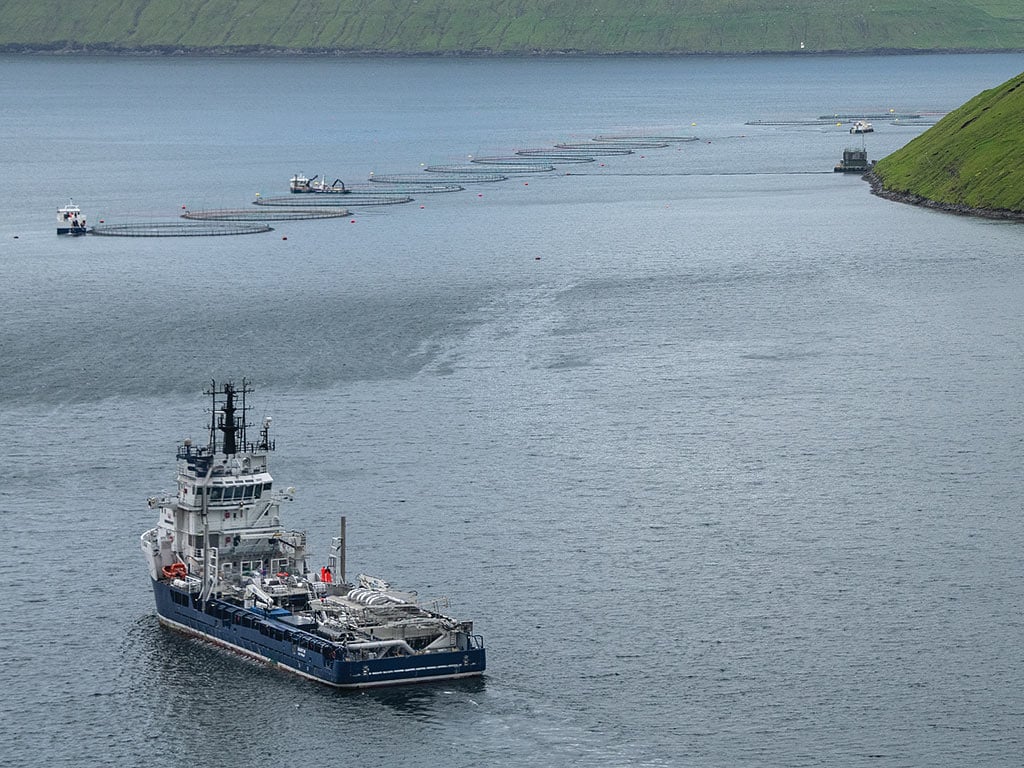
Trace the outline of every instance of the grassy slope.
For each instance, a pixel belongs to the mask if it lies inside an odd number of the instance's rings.
[[[96,0],[87,4],[65,0],[0,0],[0,45],[136,48],[154,47],[213,48],[225,46],[405,53],[473,52],[520,53],[560,51],[682,53],[783,52],[799,50],[834,51],[977,49],[1024,49],[1024,4],[1019,0],[695,0],[359,0]]]
[[[980,94],[901,149],[876,163],[875,172],[884,193],[909,193],[932,201],[981,209],[1024,212],[1024,120],[1024,73],[999,86]]]

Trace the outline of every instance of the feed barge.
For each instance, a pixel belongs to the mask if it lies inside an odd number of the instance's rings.
[[[866,148],[845,148],[842,160],[834,167],[834,171],[838,173],[857,173],[864,174],[871,170],[874,165],[874,161],[868,161]]]

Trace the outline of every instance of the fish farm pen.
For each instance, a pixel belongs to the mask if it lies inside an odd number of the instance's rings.
[[[847,114],[824,115],[814,118],[773,118],[748,120],[743,124],[751,126],[829,126],[850,123],[860,120],[886,120],[897,126],[901,121],[916,125],[923,125],[934,124],[922,119],[922,114],[886,113],[882,114],[874,113]]]
[[[428,178],[416,177],[422,179],[421,183],[411,182],[386,184],[383,180],[372,176],[367,184],[351,185],[352,193],[368,195],[386,195],[405,196],[415,194],[431,194],[463,191],[464,187],[456,183],[438,183],[437,178]]]
[[[123,224],[101,224],[92,227],[91,234],[103,236],[138,237],[174,237],[219,236],[253,234],[268,232],[274,229],[263,222],[242,223],[237,222],[206,221],[202,222],[180,221],[182,222],[143,222]]]
[[[407,196],[375,195],[368,194],[316,194],[316,206],[335,206],[339,207],[348,206],[356,207],[399,204],[411,202],[414,198]],[[273,207],[294,207],[299,208],[310,205],[309,196],[299,195],[271,197],[259,197],[254,201],[254,205]]]
[[[476,173],[464,172],[445,177],[440,175],[440,171],[433,173],[430,177],[419,174],[387,174],[370,176],[370,182],[381,184],[412,185],[411,193],[418,193],[425,187],[432,187],[441,186],[448,187],[457,186],[460,190],[465,188],[460,185],[467,183],[497,182],[509,180],[507,176],[501,174],[489,172],[481,168],[476,168]]]
[[[181,214],[180,220],[96,225],[88,231],[99,236],[139,237],[194,237],[254,234],[274,231],[269,223],[316,219],[333,219],[352,215],[352,209],[410,203],[419,195],[464,191],[467,185],[507,181],[512,176],[548,174],[562,166],[592,163],[601,158],[630,156],[640,151],[664,148],[674,144],[700,141],[696,136],[662,135],[597,135],[588,140],[568,141],[547,147],[512,150],[510,155],[468,155],[460,164],[422,165],[418,173],[370,174],[366,182],[347,186],[338,180],[327,189],[296,189],[293,182],[291,195],[265,197],[258,193],[252,203],[256,208],[188,210]],[[827,123],[847,116],[837,115],[803,122],[807,124]],[[921,116],[888,113],[888,117],[911,119]],[[771,125],[771,121],[754,121],[748,124]]]
[[[917,113],[898,113],[891,111],[882,113],[871,112],[863,113],[838,113],[831,115],[821,115],[818,119],[827,120],[875,120],[894,119],[915,120],[921,118],[923,114]]]
[[[554,153],[576,154],[593,158],[600,156],[629,155],[638,149],[646,149],[665,148],[669,144],[661,142],[650,142],[632,141],[628,142],[612,141],[607,141],[602,144],[597,144],[593,142],[579,143],[562,143],[554,145],[554,149],[543,149],[521,150],[520,154],[537,155],[542,155]]]
[[[598,157],[621,156],[629,155],[634,153],[633,149],[621,147],[595,148],[556,147],[548,149],[534,149],[520,150],[515,154],[522,159],[534,159],[547,160],[556,162],[595,161]]]
[[[475,164],[494,166],[504,169],[508,168],[512,172],[546,172],[554,170],[554,163],[585,163],[594,162],[595,158],[591,156],[579,154],[559,153],[555,150],[548,150],[543,154],[532,155],[518,153],[514,156],[504,157],[498,156],[473,158],[471,162]]]
[[[494,164],[494,167],[500,168],[502,174],[520,174],[553,171],[555,167],[548,164],[538,164],[530,163],[521,157],[516,164]],[[464,174],[469,176],[471,180],[477,180],[471,177],[487,172],[482,171],[482,165],[462,164],[453,164],[451,165],[437,165],[427,166],[424,170],[430,173],[455,174]]]
[[[602,135],[593,138],[591,142],[611,144],[616,146],[629,147],[636,149],[661,148],[674,143],[684,143],[700,141],[698,137],[694,136],[652,136]],[[588,144],[577,144],[572,146],[580,147],[591,146]],[[560,147],[569,145],[556,145]]]
[[[350,212],[343,208],[326,208],[325,209],[271,210],[239,209],[228,209],[189,211],[181,216],[186,219],[204,221],[242,221],[246,222],[289,221],[346,217]]]

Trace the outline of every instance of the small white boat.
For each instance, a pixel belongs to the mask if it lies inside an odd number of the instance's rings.
[[[860,134],[873,132],[873,127],[871,123],[866,121],[856,120],[850,128],[850,134]]]
[[[57,235],[82,235],[87,233],[86,218],[82,213],[79,207],[69,200],[69,203],[65,206],[58,208],[57,213]]]

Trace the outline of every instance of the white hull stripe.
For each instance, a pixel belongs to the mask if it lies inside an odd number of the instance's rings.
[[[349,689],[354,688],[377,687],[410,683],[458,679],[482,675],[482,671],[451,673],[412,677],[403,677],[399,679],[360,683],[337,683],[315,676],[284,663],[182,624],[158,614],[159,623],[185,634],[191,635],[245,656],[258,660],[276,668],[280,668],[297,675],[332,687]],[[450,669],[451,665],[412,668],[402,671],[421,672],[432,670]],[[374,672],[369,675],[379,675],[390,674],[390,672]]]

